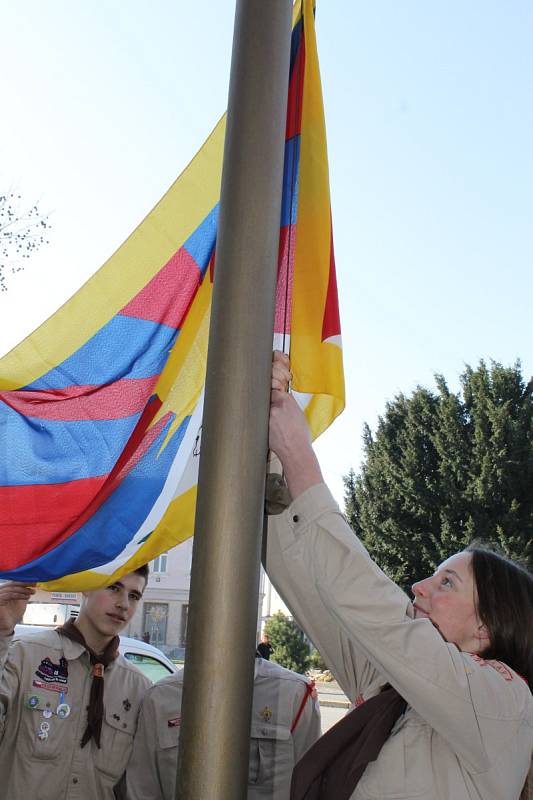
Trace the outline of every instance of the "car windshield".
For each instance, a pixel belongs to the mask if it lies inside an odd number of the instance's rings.
[[[171,670],[163,663],[156,658],[149,655],[130,652],[124,652],[124,657],[142,671],[149,680],[156,682],[162,678],[171,674]]]

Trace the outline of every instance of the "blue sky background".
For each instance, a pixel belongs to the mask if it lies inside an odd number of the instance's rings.
[[[494,359],[509,365],[520,357],[526,377],[532,375],[531,292],[533,285],[533,6],[528,0],[449,2],[376,0],[372,3],[317,0],[317,27],[327,122],[334,229],[347,383],[347,410],[317,445],[324,472],[339,501],[342,497],[341,475],[360,464],[363,421],[374,427],[388,400],[419,385],[432,385],[434,372],[441,372],[455,390],[464,365]],[[0,295],[0,352],[7,351],[69,297],[103,263],[159,199],[201,145],[226,106],[235,3],[222,0],[197,5],[181,0],[134,1],[122,6],[111,0],[84,3],[61,0],[23,0],[3,5],[0,44],[2,123],[0,127],[0,190],[15,188],[51,214],[50,244],[9,280],[9,291]]]

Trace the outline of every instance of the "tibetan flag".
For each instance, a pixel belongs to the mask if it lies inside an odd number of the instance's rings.
[[[147,217],[96,274],[44,324],[0,361],[0,578],[38,582],[53,590],[78,591],[102,587],[193,535],[197,475],[225,125],[224,117],[190,164]],[[275,323],[275,346],[291,353],[294,392],[305,411],[315,438],[344,408],[344,386],[331,222],[325,128],[315,36],[313,0],[298,0],[294,9]]]

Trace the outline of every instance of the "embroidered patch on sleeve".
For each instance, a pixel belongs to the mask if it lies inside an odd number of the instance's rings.
[[[514,677],[512,671],[503,663],[499,661],[495,660],[486,660],[482,658],[476,654],[472,654],[472,658],[481,666],[490,666],[494,669],[507,681],[513,681]]]

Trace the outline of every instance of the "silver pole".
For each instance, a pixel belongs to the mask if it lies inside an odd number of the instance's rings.
[[[292,0],[237,0],[229,95],[210,336],[191,579],[191,595],[176,793],[178,800],[246,800],[264,489],[267,447],[274,304],[279,237],[291,28]]]

